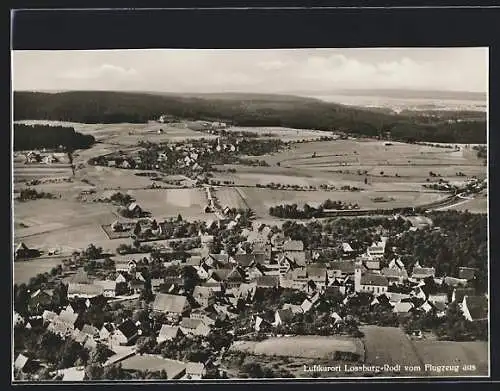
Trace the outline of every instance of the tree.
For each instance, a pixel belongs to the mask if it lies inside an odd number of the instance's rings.
[[[90,260],[95,260],[100,258],[102,254],[102,247],[97,247],[93,244],[90,244],[84,251],[82,255],[86,258]]]
[[[183,220],[182,216],[180,215],[182,214],[178,214],[176,222],[177,221],[178,222],[182,222]]]
[[[137,237],[139,237],[141,233],[141,225],[139,221],[138,221],[135,226],[133,232],[133,234]]]

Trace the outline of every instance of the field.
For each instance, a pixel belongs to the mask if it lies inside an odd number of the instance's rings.
[[[226,129],[230,132],[241,132],[239,131],[247,132],[256,133],[260,135],[266,135],[265,137],[275,138],[279,138],[283,141],[315,140],[325,136],[332,136],[329,132],[307,129],[295,129],[283,127],[243,127],[236,126]],[[271,136],[267,136],[268,133]]]
[[[364,353],[363,345],[360,340],[346,337],[301,336],[292,337],[270,338],[260,342],[246,341],[238,341],[230,348],[237,350],[249,353],[249,354],[270,356],[274,355],[281,356],[310,358],[331,358],[336,351],[356,353],[363,357]]]
[[[414,341],[413,343],[418,354],[424,363],[435,365],[459,365],[460,369],[458,373],[459,376],[488,376],[488,347],[487,342],[465,342],[443,341]],[[440,373],[436,372],[430,372],[434,376],[457,376],[457,372],[445,371]],[[464,365],[475,365],[476,370],[466,371],[461,367]]]
[[[403,207],[426,204],[440,199],[444,197],[443,193],[433,192],[391,191],[363,191],[359,192],[339,191],[303,191],[277,190],[245,187],[238,189],[249,205],[256,213],[260,217],[265,217],[268,213],[269,207],[285,203],[294,203],[301,207],[306,203],[312,206],[316,206],[326,200],[329,199],[333,201],[337,200],[349,203],[358,204],[361,209],[369,209]],[[377,197],[383,197],[389,200],[386,202],[377,202],[373,200]]]
[[[145,210],[149,211],[158,219],[170,217],[176,217],[179,213],[184,218],[188,220],[201,220],[214,219],[214,215],[209,213],[204,213],[204,209],[207,204],[206,194],[202,188],[189,188],[185,189],[163,189],[131,190],[127,192],[135,198],[137,203],[142,206]]]
[[[218,200],[221,208],[225,208],[226,206],[230,208],[239,208],[244,209],[248,208],[248,205],[244,196],[240,189],[231,187],[215,187],[214,195]]]
[[[393,365],[409,366],[422,365],[422,363],[410,340],[401,329],[393,327],[364,326],[359,329],[365,334],[363,340],[365,348],[365,364],[380,365],[382,366],[386,364]],[[409,372],[402,370],[400,375],[415,375],[413,372]]]
[[[62,263],[63,258],[55,256],[53,257],[44,257],[34,259],[27,261],[22,261],[14,262],[13,271],[13,282],[16,284],[28,283],[30,279],[38,274],[48,272],[53,268],[57,266]]]
[[[487,194],[478,194],[474,199],[470,200],[466,200],[462,203],[457,204],[447,209],[463,211],[467,210],[472,213],[488,213],[488,203]]]
[[[14,222],[19,228],[14,231],[14,242],[24,241],[28,245],[43,250],[50,248],[60,248],[63,253],[70,253],[76,249],[83,248],[92,243],[101,246],[105,249],[110,249],[114,250],[119,243],[110,241],[100,225],[111,224],[116,218],[113,205],[97,203],[83,203],[75,201],[57,200],[48,200],[44,199],[24,203],[14,202]]]

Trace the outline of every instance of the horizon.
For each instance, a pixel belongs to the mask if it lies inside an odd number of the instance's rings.
[[[16,91],[109,91],[199,94],[214,93],[241,93],[290,95],[315,94],[334,94],[348,90],[383,90],[436,91],[460,93],[488,93],[488,48],[361,48],[339,49],[233,49],[229,50],[167,49],[72,51],[12,51],[12,88]]]

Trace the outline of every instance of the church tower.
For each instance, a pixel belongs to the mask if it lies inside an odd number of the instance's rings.
[[[362,262],[361,260],[357,260],[356,262],[355,260],[354,280],[354,284],[355,292],[359,292],[361,289],[361,284],[362,266]]]

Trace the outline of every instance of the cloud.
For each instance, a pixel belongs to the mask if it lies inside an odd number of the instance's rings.
[[[132,68],[125,68],[118,66],[110,64],[103,64],[96,67],[85,68],[81,68],[73,70],[68,71],[62,74],[62,78],[68,79],[85,80],[92,80],[113,78],[124,79],[122,78],[134,77],[138,76],[138,72]]]

